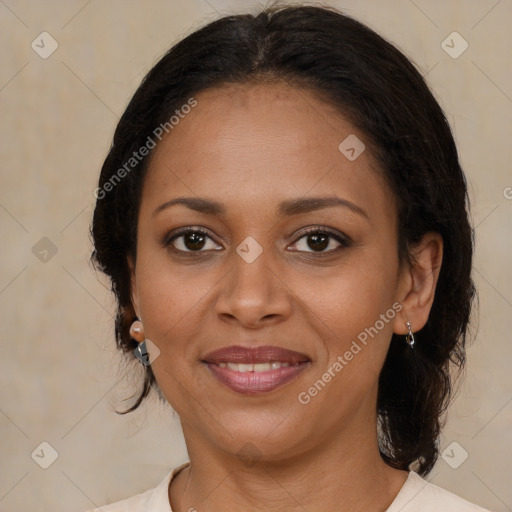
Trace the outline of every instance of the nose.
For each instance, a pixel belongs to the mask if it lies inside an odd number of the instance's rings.
[[[257,329],[268,325],[280,323],[290,316],[292,308],[290,289],[279,275],[279,270],[273,261],[269,250],[265,249],[254,261],[246,260],[233,250],[231,257],[231,269],[222,281],[223,285],[216,303],[216,313],[222,321],[239,325],[248,329]]]

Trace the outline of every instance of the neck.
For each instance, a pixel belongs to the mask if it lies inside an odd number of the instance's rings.
[[[262,512],[306,510],[312,512],[331,510],[358,512],[368,511],[383,512],[389,507],[407,478],[408,472],[394,469],[386,465],[379,454],[376,429],[371,428],[359,429],[353,433],[344,432],[334,438],[327,435],[323,443],[314,442],[314,446],[291,457],[275,459],[235,456],[214,448],[201,437],[183,426],[191,465],[180,472],[173,482],[170,500],[173,512],[186,512],[190,511],[213,512],[225,511],[227,502],[232,509]]]

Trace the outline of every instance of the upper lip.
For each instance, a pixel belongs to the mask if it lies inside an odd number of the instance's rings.
[[[255,347],[233,346],[224,347],[209,353],[203,358],[204,362],[217,364],[222,362],[229,363],[240,363],[251,364],[275,362],[278,361],[293,364],[310,361],[309,357],[302,353],[279,347],[266,345]]]

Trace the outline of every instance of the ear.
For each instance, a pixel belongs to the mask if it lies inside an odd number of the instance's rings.
[[[140,318],[140,311],[138,295],[136,283],[135,272],[135,265],[133,259],[130,254],[127,258],[128,265],[130,272],[130,288],[131,298],[134,310],[137,317]]]
[[[409,321],[413,332],[419,331],[427,322],[434,299],[436,287],[441,267],[443,254],[443,240],[440,234],[435,232],[429,232],[424,235],[421,241],[410,250],[412,265],[405,265],[400,275],[398,289],[398,300],[402,306],[401,314],[395,317],[393,329],[396,334],[406,334],[409,332],[404,322]]]

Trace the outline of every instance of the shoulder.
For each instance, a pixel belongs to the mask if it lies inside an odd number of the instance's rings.
[[[145,512],[149,510],[156,512],[172,512],[169,502],[168,495],[169,484],[174,476],[182,469],[189,465],[189,461],[168,472],[156,488],[144,492],[123,500],[89,510],[88,512]]]
[[[477,505],[470,502],[447,490],[428,482],[415,472],[411,471],[404,485],[390,507],[386,512],[432,512],[441,510],[444,512],[489,512],[489,511]]]
[[[148,490],[148,491],[114,503],[108,505],[104,505],[99,508],[95,508],[87,512],[142,512],[148,510],[148,503],[154,492],[154,490]]]

